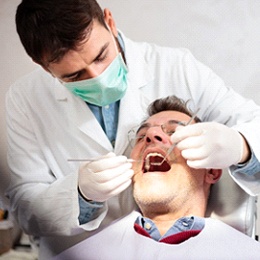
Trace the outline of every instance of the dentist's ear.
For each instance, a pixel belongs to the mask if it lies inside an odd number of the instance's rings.
[[[209,169],[208,168],[207,173],[205,176],[205,181],[208,183],[213,184],[217,182],[218,182],[222,175],[222,170],[218,169]]]
[[[106,23],[109,27],[111,31],[115,38],[116,37],[117,39],[118,35],[118,34],[115,21],[110,10],[106,8],[104,10],[104,19]]]

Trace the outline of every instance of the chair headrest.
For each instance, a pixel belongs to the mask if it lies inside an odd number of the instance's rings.
[[[255,225],[256,209],[256,198],[249,195],[238,186],[230,176],[227,170],[223,170],[222,178],[217,183],[213,185],[209,199],[206,213],[206,217],[210,217],[219,219],[227,224],[249,236],[253,235]]]

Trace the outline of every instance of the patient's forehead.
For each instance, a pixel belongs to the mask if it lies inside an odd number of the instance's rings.
[[[166,122],[170,120],[175,120],[183,122],[188,122],[190,118],[188,115],[181,112],[175,111],[163,111],[161,112],[160,112],[151,116],[151,117],[146,120],[147,123],[154,124],[161,124]]]

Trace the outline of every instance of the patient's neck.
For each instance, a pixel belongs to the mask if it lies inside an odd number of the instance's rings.
[[[178,210],[170,210],[172,209],[165,207],[164,207],[163,211],[161,208],[157,207],[151,207],[143,209],[141,209],[143,216],[150,219],[154,222],[158,229],[162,237],[165,234],[179,218],[191,216],[204,217],[205,215],[205,207],[198,207],[198,204],[197,206],[193,206],[189,208],[184,208],[184,207]]]

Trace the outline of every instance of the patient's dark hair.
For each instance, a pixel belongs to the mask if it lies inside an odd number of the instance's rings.
[[[160,112],[165,111],[169,111],[169,110],[173,111],[177,111],[185,114],[191,117],[193,115],[192,111],[189,110],[187,106],[188,101],[186,102],[183,100],[179,98],[174,95],[163,98],[157,99],[150,104],[147,110],[149,116],[151,116]],[[196,123],[201,122],[201,121],[198,117],[194,117],[196,118],[194,119]]]
[[[97,19],[106,29],[103,12],[101,8],[95,0],[23,0],[17,8],[16,17],[16,28],[22,43],[28,55],[36,62],[43,66],[51,62],[57,61],[63,57],[69,50],[74,49],[89,35],[92,29],[93,19]]]

